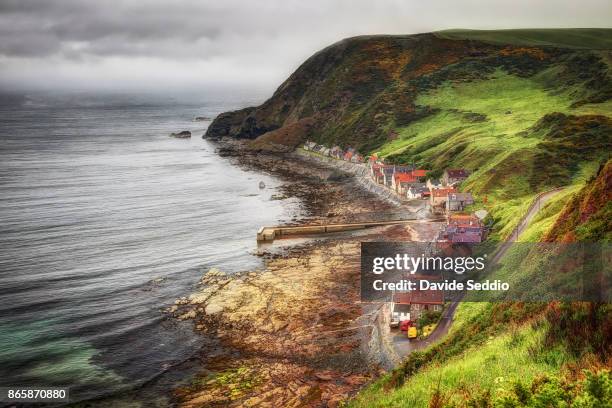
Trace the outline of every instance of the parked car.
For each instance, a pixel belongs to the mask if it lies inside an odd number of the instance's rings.
[[[407,336],[410,340],[411,339],[417,338],[417,330],[416,326],[410,326],[407,331]]]
[[[414,326],[413,322],[410,320],[404,320],[400,322],[399,327],[401,331],[406,331],[410,328],[408,327]]]

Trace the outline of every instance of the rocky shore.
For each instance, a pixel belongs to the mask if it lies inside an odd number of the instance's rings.
[[[383,370],[393,364],[392,346],[386,343],[384,313],[379,306],[360,304],[359,299],[359,264],[360,242],[368,240],[406,240],[411,238],[411,227],[398,225],[362,231],[358,233],[304,240],[289,246],[261,246],[257,254],[264,259],[264,269],[231,275],[212,268],[204,275],[196,292],[179,300],[167,311],[178,319],[193,320],[195,328],[208,336],[216,336],[224,347],[222,352],[202,354],[203,371],[191,384],[175,390],[175,398],[178,406],[268,406],[272,407],[337,406]],[[398,208],[362,189],[345,173],[282,153],[254,151],[237,142],[224,142],[218,145],[218,154],[240,165],[269,172],[287,182],[280,188],[282,196],[299,198],[305,207],[307,216],[294,222],[322,223],[361,220],[384,219],[401,216]]]

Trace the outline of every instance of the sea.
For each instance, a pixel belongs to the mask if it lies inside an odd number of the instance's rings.
[[[298,200],[272,200],[282,182],[273,176],[240,168],[215,153],[215,145],[201,137],[212,120],[218,113],[263,102],[262,95],[178,97],[140,94],[34,93],[0,97],[0,387],[50,386],[69,387],[71,401],[102,401],[113,397],[135,406],[159,396],[161,403],[176,381],[188,380],[179,372],[163,377],[197,355],[219,346],[195,333],[191,322],[179,322],[163,311],[177,299],[193,292],[201,275],[213,267],[229,273],[259,269],[263,263],[257,256],[256,232],[259,227],[288,221],[303,210]],[[170,132],[192,131],[191,140],[169,137]],[[136,391],[147,387],[155,383],[155,390],[137,395]]]

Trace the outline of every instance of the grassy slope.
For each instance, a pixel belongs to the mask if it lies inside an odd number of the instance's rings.
[[[515,381],[530,381],[542,374],[553,374],[558,371],[562,364],[572,358],[561,349],[550,350],[544,353],[539,353],[545,332],[545,326],[535,324],[516,327],[513,331],[497,336],[492,336],[483,344],[474,345],[466,350],[464,354],[451,358],[442,365],[425,369],[414,375],[406,385],[393,392],[384,392],[383,385],[379,384],[360,394],[358,398],[352,402],[352,406],[359,407],[427,407],[432,394],[438,387],[447,403],[464,400],[466,395],[476,396],[486,389],[497,389],[507,387]]]
[[[427,363],[399,387],[393,389],[392,382],[393,373],[384,377],[358,394],[350,403],[350,407],[427,407],[435,391],[439,389],[447,404],[462,403],[484,392],[507,389],[516,381],[528,383],[539,376],[557,374],[564,364],[576,362],[575,357],[561,346],[550,348],[544,347],[543,338],[548,326],[539,312],[543,307],[535,305],[532,311],[500,307],[509,316],[499,317],[499,311],[495,312],[493,304],[484,302],[463,302],[458,306],[452,327],[447,337],[437,351],[435,347],[430,348]],[[554,221],[560,211],[579,187],[565,191],[548,202],[521,237],[523,241],[528,237],[530,241],[537,241]],[[512,248],[504,259],[506,263],[522,255]],[[441,352],[455,349],[459,352],[451,352],[449,357],[445,357]],[[508,265],[507,270],[513,269]]]
[[[395,162],[414,162],[438,172],[447,167],[466,167],[474,172],[463,186],[482,200],[476,207],[486,207],[497,221],[492,239],[501,239],[510,233],[537,193],[557,185],[567,185],[566,189],[547,203],[520,238],[525,242],[538,242],[555,223],[559,215],[610,153],[610,132],[606,128],[603,137],[586,132],[580,124],[588,114],[612,117],[612,107],[609,99],[595,103],[575,103],[586,91],[580,83],[566,83],[554,80],[565,68],[554,65],[531,76],[515,75],[499,68],[486,78],[473,81],[447,81],[440,86],[418,95],[416,106],[433,114],[396,128],[397,137],[380,148],[379,153]],[[517,314],[518,321],[506,327],[500,326],[491,312],[492,305],[485,303],[462,303],[458,308],[453,328],[443,344],[409,360],[407,366],[426,360],[425,364],[416,368],[403,385],[393,388],[398,373],[392,373],[358,395],[351,406],[391,406],[424,407],[432,403],[432,397],[438,387],[445,403],[457,402],[461,405],[480,392],[498,393],[517,379],[528,383],[539,376],[557,374],[565,364],[577,362],[577,357],[561,344],[543,344],[543,336],[548,329],[543,318],[544,305],[534,316]],[[538,33],[540,40],[533,41],[526,30],[521,32],[467,33],[474,39],[523,45],[546,44],[579,47],[590,44],[595,32],[576,32],[573,38],[555,37],[554,32]],[[510,250],[495,278],[524,283],[524,276],[518,276],[513,265],[520,265],[528,254],[523,253],[525,248],[516,247]],[[584,154],[573,158],[553,143],[559,142],[561,135],[573,134],[575,144],[565,138],[561,143]],[[598,155],[585,148],[591,139],[601,142]],[[559,131],[565,118],[573,118],[567,130]],[[444,38],[457,38],[458,32]],[[607,46],[605,40],[597,46]]]
[[[527,46],[547,46],[582,49],[608,49],[612,48],[612,40],[607,29],[593,28],[578,28],[576,29],[520,29],[498,30],[464,30],[460,29],[446,30],[435,33],[439,37],[448,39],[469,40],[476,40],[496,44],[509,44]]]
[[[425,407],[431,404],[432,396],[439,390],[444,404],[438,406],[467,406],[489,406],[477,404],[477,400],[484,395],[491,396],[489,401],[508,394],[516,382],[527,384],[545,375],[552,377],[570,373],[567,367],[597,367],[598,358],[589,352],[580,351],[578,355],[563,342],[566,335],[552,334],[558,341],[552,342],[545,335],[551,336],[550,320],[545,319],[547,304],[531,304],[531,311],[523,308],[529,304],[498,305],[482,302],[473,303],[463,302],[457,309],[453,326],[447,338],[439,345],[426,350],[423,356],[413,360],[425,361],[401,386],[393,385],[397,371],[387,375],[360,393],[349,405],[355,407]],[[578,198],[589,198],[584,192],[590,192],[605,179],[605,172],[601,170],[597,179],[576,178],[575,183],[551,199],[541,210],[521,237],[521,242],[538,242],[558,222],[559,214],[567,211]],[[504,265],[496,277],[512,280],[513,265],[521,263],[527,255],[519,247],[510,250],[503,260]],[[610,320],[610,307],[604,310],[603,318]],[[582,314],[577,318],[580,323],[588,319]]]
[[[385,144],[379,151],[381,155],[398,162],[415,162],[438,172],[447,167],[466,167],[474,172],[464,186],[482,200],[486,195],[487,208],[497,220],[493,238],[500,239],[508,235],[537,192],[560,185],[577,183],[594,173],[600,160],[605,159],[606,149],[600,149],[599,159],[585,156],[560,167],[556,173],[568,173],[564,175],[555,174],[551,163],[544,169],[535,169],[534,165],[542,162],[541,155],[558,153],[547,151],[545,143],[548,129],[537,129],[537,123],[547,114],[559,113],[581,117],[592,115],[612,116],[609,102],[574,106],[576,87],[551,89],[549,85],[558,68],[553,67],[532,77],[525,78],[509,74],[499,69],[486,79],[477,81],[456,83],[448,82],[429,92],[419,95],[416,101],[418,107],[431,110],[434,114],[397,129],[397,138]],[[551,171],[550,177],[537,175]]]
[[[547,205],[521,239],[539,241],[571,197],[596,170],[600,162],[611,151],[612,83],[612,47],[609,30],[531,30],[484,32],[457,31],[415,36],[362,37],[343,41],[313,56],[281,86],[272,98],[249,114],[249,120],[236,119],[234,136],[251,138],[272,129],[286,128],[297,121],[312,119],[313,126],[308,134],[296,138],[295,143],[306,137],[329,145],[354,146],[364,153],[379,151],[391,161],[416,163],[439,173],[446,167],[465,167],[474,172],[463,187],[474,193],[479,200],[477,207],[487,207],[495,222],[492,239],[502,239],[509,234],[538,192],[561,185],[570,187]],[[507,370],[502,376],[528,380],[537,374],[558,370],[561,361],[570,361],[572,357],[562,348],[536,347],[547,327],[531,323],[540,320],[545,307],[513,305],[462,303],[457,312],[457,321],[450,335],[440,344],[423,353],[415,353],[402,369],[409,368],[408,382],[388,391],[384,388],[396,379],[393,373],[365,390],[353,404],[360,406],[425,406],[438,379],[449,395],[458,393],[460,383],[474,383],[475,388],[494,389],[502,366]],[[509,258],[521,259],[520,254],[509,253]],[[419,393],[412,404],[405,401]],[[486,365],[502,362],[490,370]],[[517,342],[511,331],[523,339]]]

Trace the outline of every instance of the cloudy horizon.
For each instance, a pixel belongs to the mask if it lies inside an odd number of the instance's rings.
[[[133,0],[111,3],[88,1],[0,0],[0,90],[143,90],[147,89],[172,90],[216,89],[249,87],[271,92],[308,57],[322,48],[344,38],[367,34],[409,34],[455,28],[486,29],[591,27],[609,27],[612,20],[612,2],[601,0],[584,0],[578,7],[574,1],[533,1],[523,0],[490,2],[484,1],[432,1],[428,2],[388,0],[375,2],[362,0],[317,1],[275,0],[255,2],[242,0],[165,2],[158,0],[139,1]]]

